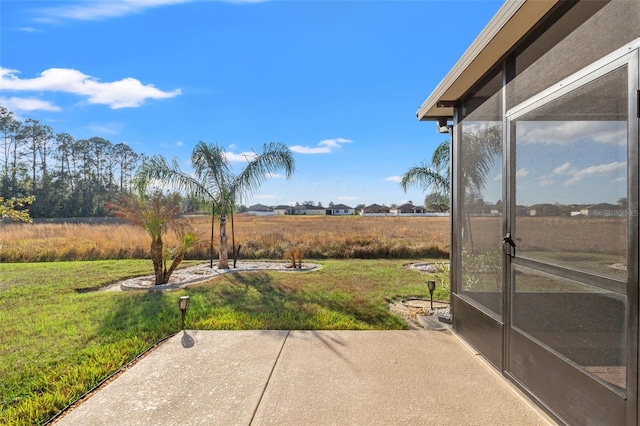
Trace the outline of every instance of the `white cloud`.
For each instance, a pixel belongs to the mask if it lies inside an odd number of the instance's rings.
[[[276,195],[268,194],[264,194],[260,195],[257,195],[252,198],[263,200],[268,200],[277,199],[277,197]]]
[[[563,185],[568,186],[572,185],[582,180],[582,179],[594,176],[604,176],[617,173],[621,171],[626,169],[626,162],[612,162],[612,163],[593,166],[588,167],[583,169],[573,169],[570,173],[572,178],[566,181]]]
[[[233,162],[247,162],[251,160],[257,156],[258,155],[254,152],[248,151],[250,152],[244,152],[237,154],[236,154],[232,152],[225,152],[225,157],[228,161]]]
[[[552,173],[553,175],[568,173],[571,168],[571,164],[568,162],[567,162],[553,170]]]
[[[62,109],[55,105],[50,102],[34,98],[20,98],[16,97],[6,98],[0,98],[0,103],[6,108],[10,110],[15,112],[24,111],[33,111],[37,110],[50,111],[59,111]]]
[[[516,172],[516,177],[519,178],[523,178],[529,175],[530,171],[524,167]]]
[[[88,97],[89,103],[109,105],[113,109],[128,107],[139,107],[146,99],[156,99],[171,98],[181,94],[180,88],[170,92],[164,92],[151,85],[143,85],[139,80],[129,77],[114,82],[100,82],[97,78],[89,76],[75,69],[51,68],[44,71],[37,77],[22,79],[18,77],[19,71],[0,67],[0,89],[6,91],[44,91],[69,93]]]
[[[390,176],[388,177],[383,180],[388,181],[399,183],[400,183],[402,179],[400,176]]]
[[[517,139],[519,143],[527,144],[560,145],[567,145],[583,141],[593,141],[599,143],[617,145],[626,145],[627,141],[627,131],[626,122],[620,121],[532,121],[530,122],[519,122],[517,125]]]
[[[316,147],[303,146],[299,145],[295,145],[290,147],[291,151],[302,154],[321,154],[332,153],[335,149],[339,149],[342,145],[340,144],[351,143],[354,141],[348,139],[340,138],[336,138],[334,139],[327,139],[322,141],[318,143]]]
[[[93,21],[124,16],[141,12],[145,10],[157,7],[187,3],[192,2],[197,0],[91,0],[93,1],[74,2],[74,4],[65,6],[44,8],[39,11],[40,16],[34,20],[39,22],[50,23],[59,22],[65,20],[70,20]],[[228,3],[258,3],[265,0],[227,0]]]
[[[179,147],[183,147],[184,146],[184,142],[180,140],[178,141],[177,141],[175,145]]]
[[[600,176],[613,175],[626,172],[626,162],[620,162],[616,161],[611,163],[591,166],[585,168],[579,169],[573,166],[568,162],[558,167],[553,170],[551,176],[542,177],[540,182],[543,186],[555,182],[552,178],[554,176],[567,176],[570,178],[564,182],[562,186],[570,186],[575,184],[586,178]],[[618,181],[620,177],[616,177],[613,181]]]
[[[122,124],[115,122],[109,122],[111,123],[99,124],[91,124],[87,126],[87,129],[97,133],[102,133],[111,134],[115,135],[120,133],[122,128]]]
[[[18,28],[18,30],[25,32],[33,33],[42,31],[36,28],[30,27],[20,27],[22,28]]]
[[[345,195],[343,196],[338,196],[338,200],[345,201],[352,201],[357,200],[357,197]]]
[[[106,1],[102,0],[96,0],[89,2],[77,2],[68,6],[52,7],[45,8],[40,10],[41,16],[36,19],[36,21],[43,22],[56,22],[62,20],[74,20],[93,21],[108,18],[118,17],[140,12],[146,9],[160,6],[184,3],[194,0],[110,0]]]
[[[264,175],[266,178],[283,179],[285,178],[285,176],[281,174],[275,173],[268,173]]]

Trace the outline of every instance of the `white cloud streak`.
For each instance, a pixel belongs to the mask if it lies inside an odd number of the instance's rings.
[[[100,0],[96,1],[78,2],[74,4],[67,6],[45,8],[40,10],[40,15],[35,21],[48,23],[57,22],[64,20],[71,20],[92,21],[123,16],[140,12],[146,9],[161,6],[171,5],[190,2],[194,0],[117,0],[105,1]]]
[[[37,110],[46,111],[59,111],[62,109],[55,105],[50,102],[34,98],[26,98],[12,97],[8,98],[0,97],[0,104],[1,104],[8,109],[15,112],[24,111],[33,111]]]
[[[569,172],[571,168],[571,164],[568,162],[567,162],[553,170],[552,173],[554,175],[567,173]]]
[[[340,138],[336,138],[334,139],[327,139],[322,141],[318,143],[316,147],[303,146],[299,145],[295,145],[290,147],[291,151],[296,153],[303,154],[326,154],[331,153],[340,148],[342,144],[348,143],[352,143],[353,141],[348,139]]]
[[[34,21],[46,23],[55,23],[66,20],[95,21],[111,18],[115,18],[142,12],[147,9],[164,6],[168,6],[189,3],[197,0],[94,0],[90,1],[76,2],[74,4],[66,6],[44,8],[39,11],[39,15]],[[265,0],[227,0],[228,3],[258,3]]]
[[[594,176],[604,176],[614,174],[626,168],[626,162],[612,162],[612,163],[588,167],[583,169],[576,169],[571,171],[572,178],[567,181],[562,185],[569,186],[574,184],[582,180],[582,179]]]
[[[551,177],[546,176],[541,179],[541,185],[545,185],[553,181],[552,177],[556,176],[567,176],[570,178],[564,182],[562,186],[571,186],[581,181],[586,178],[592,177],[613,175],[626,172],[626,162],[620,162],[616,161],[611,163],[591,166],[580,169],[574,167],[568,162],[558,167],[552,171]],[[614,180],[618,180],[617,176]]]
[[[122,128],[122,124],[117,122],[110,122],[112,123],[100,124],[91,124],[87,126],[87,129],[97,133],[101,133],[114,135],[120,133]]]
[[[402,178],[399,176],[390,176],[388,177],[383,180],[388,181],[389,181],[397,183],[400,183]]]
[[[517,137],[518,143],[527,144],[560,145],[567,145],[576,143],[582,141],[593,141],[598,143],[616,145],[626,145],[627,141],[627,131],[626,122],[622,121],[565,121],[543,122],[534,121],[530,122],[521,122],[517,123]]]
[[[97,78],[89,76],[75,69],[51,68],[44,71],[34,78],[18,78],[19,71],[0,67],[0,90],[11,91],[63,92],[87,97],[89,103],[109,105],[113,109],[129,107],[138,107],[148,99],[162,99],[175,97],[181,94],[181,90],[177,89],[170,92],[166,92],[158,89],[152,85],[143,85],[139,80],[129,77],[114,82],[100,82]]]

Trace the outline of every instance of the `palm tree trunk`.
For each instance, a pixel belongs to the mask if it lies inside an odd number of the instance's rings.
[[[185,251],[181,250],[176,256],[173,260],[169,268],[164,274],[164,283],[168,283],[170,278],[172,274],[180,263],[181,263],[184,258]]]
[[[235,244],[235,237],[234,218],[233,211],[229,214],[231,214],[231,219],[232,239],[232,243],[233,263],[233,267],[236,268],[238,253],[238,251]]]
[[[155,279],[155,285],[165,284],[165,276],[163,268],[163,258],[162,254],[163,250],[163,244],[162,239],[159,238],[155,240],[152,240],[150,252],[150,255],[153,263]]]
[[[210,253],[210,268],[213,268],[213,263],[214,243],[214,231],[215,211],[215,202],[212,202],[212,211],[211,232]]]
[[[219,258],[218,269],[229,269],[228,258],[228,245],[226,229],[226,216],[224,208],[221,210],[220,225],[220,245]]]

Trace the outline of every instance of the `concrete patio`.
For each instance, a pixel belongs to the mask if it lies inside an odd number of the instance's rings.
[[[195,424],[218,425],[416,425],[426,424],[455,425],[545,425],[554,423],[450,331],[255,331],[188,331],[175,335],[74,409],[56,421],[56,425],[180,425]]]

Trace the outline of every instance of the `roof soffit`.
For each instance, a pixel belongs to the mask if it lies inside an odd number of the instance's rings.
[[[503,6],[426,100],[417,112],[418,120],[434,120],[440,117],[453,117],[453,107],[437,107],[439,101],[457,101],[481,78],[535,26],[560,0],[506,0]]]

